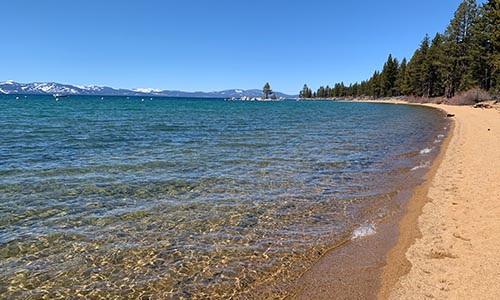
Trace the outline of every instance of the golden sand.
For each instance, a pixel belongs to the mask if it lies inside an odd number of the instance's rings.
[[[384,300],[423,299],[500,299],[500,105],[496,104],[493,109],[428,104],[429,106],[441,109],[452,115],[453,125],[449,135],[444,142],[441,151],[425,177],[426,181],[414,190],[398,226],[399,232],[396,244],[389,252],[383,269],[378,299]],[[299,280],[298,291],[290,299],[374,299],[378,297],[365,290],[379,289],[378,272],[370,269],[348,269],[348,271],[358,271],[356,282],[340,282],[340,277],[332,272],[338,272],[339,268],[333,265],[338,257],[329,258],[329,255],[339,255],[339,249],[329,253]],[[362,101],[401,104],[406,103],[397,99],[378,101]],[[352,262],[357,257],[349,258],[350,249],[340,253],[342,257]],[[377,269],[378,262],[375,258],[372,265]],[[359,289],[359,295],[354,294],[352,289]],[[351,247],[364,247],[353,243]]]
[[[498,108],[492,109],[438,105],[432,105],[454,115],[454,124],[452,132],[441,154],[428,174],[427,183],[417,189],[408,205],[407,211],[400,224],[400,233],[398,242],[388,255],[388,263],[383,272],[380,299],[500,299],[500,112]]]

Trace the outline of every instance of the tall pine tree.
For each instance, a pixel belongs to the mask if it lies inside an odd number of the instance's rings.
[[[379,71],[375,71],[370,80],[369,81],[369,95],[370,95],[375,98],[377,98],[381,97],[381,83],[380,85],[381,80]]]
[[[478,7],[476,0],[463,0],[458,7],[443,34],[436,34],[431,43],[428,34],[422,41],[410,60],[403,59],[400,64],[390,54],[381,71],[375,71],[370,79],[357,83],[351,84],[347,87],[342,83],[337,83],[330,89],[320,88],[314,95],[335,97],[356,96],[388,97],[403,95],[410,95],[430,97],[444,96],[453,97],[459,92],[478,87],[500,95],[500,0],[490,0]],[[302,90],[301,95],[306,91]]]
[[[304,84],[303,89],[300,91],[299,96],[301,98],[311,98],[312,96],[312,90],[306,85],[308,84]]]
[[[469,89],[477,85],[477,83],[474,79],[472,66],[473,58],[471,49],[473,29],[472,29],[477,17],[477,5],[475,0],[464,0],[459,6],[445,33],[445,46],[444,46],[446,58],[446,90],[445,92],[447,97],[453,97],[457,92]]]
[[[422,64],[421,72],[422,88],[422,95],[425,97],[433,97],[443,95],[444,92],[443,65],[444,54],[443,49],[443,38],[441,34],[437,33],[432,42]]]
[[[262,91],[265,96],[265,99],[268,99],[269,94],[273,93],[272,92],[272,90],[269,83],[267,81],[266,84],[264,86]]]
[[[423,74],[422,70],[425,58],[429,49],[429,38],[427,34],[422,41],[419,48],[415,52],[408,64],[406,69],[407,73],[406,72],[405,80],[403,86],[403,92],[407,95],[423,96],[424,92],[423,81],[422,74]]]
[[[406,73],[407,65],[407,61],[404,57],[399,66],[396,80],[395,85],[395,95],[393,96],[399,96],[403,94],[403,89]]]
[[[485,25],[486,39],[486,45],[488,53],[488,66],[491,72],[485,76],[485,80],[488,84],[494,93],[500,93],[500,0],[489,0],[484,6],[483,16]]]
[[[393,97],[396,93],[395,89],[398,70],[399,64],[397,59],[393,59],[391,54],[389,54],[388,58],[385,64],[384,64],[380,79],[380,96],[389,97]]]
[[[492,68],[491,63],[493,51],[491,42],[492,36],[492,27],[488,22],[488,18],[486,17],[487,11],[487,6],[486,4],[479,7],[475,21],[471,29],[472,33],[471,38],[470,52],[471,60],[470,71],[476,85],[485,90],[489,90],[491,87],[491,78]]]

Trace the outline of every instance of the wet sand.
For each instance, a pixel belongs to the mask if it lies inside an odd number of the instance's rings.
[[[380,280],[381,270],[385,263],[385,255],[396,240],[390,237],[395,237],[397,233],[393,230],[397,227],[393,225],[383,224],[384,228],[378,227],[378,231],[376,235],[370,236],[357,240],[351,241],[339,247],[328,252],[308,271],[300,278],[291,296],[285,299],[302,300],[308,300],[312,299],[317,300],[325,299],[344,300],[357,300],[376,299],[377,293],[380,287]]]
[[[404,211],[389,216],[376,225],[376,234],[351,240],[329,251],[298,279],[292,290],[288,291],[290,296],[285,299],[302,300],[314,299],[357,300],[377,299],[377,295],[381,287],[382,268],[386,265],[386,255],[396,244],[398,240],[398,225]],[[392,200],[403,210],[416,189],[420,189],[422,182],[421,176],[425,173],[425,169],[419,174],[406,174],[404,180],[394,186],[398,192]],[[407,104],[399,100],[372,100],[358,102],[365,102],[399,104]],[[438,146],[441,148],[446,146]]]
[[[455,115],[453,125],[441,148],[440,152],[425,176],[425,182],[413,190],[402,218],[386,225],[374,236],[344,245],[329,252],[310,270],[302,276],[291,299],[470,299],[498,299],[500,295],[500,208],[500,106],[493,109],[479,109],[442,105],[428,105]],[[395,100],[378,102],[400,104],[405,102]],[[358,268],[360,257],[364,260]]]
[[[496,109],[475,109],[471,107],[432,105],[454,115],[454,127],[447,147],[442,148],[441,157],[437,159],[428,175],[428,182],[416,190],[408,206],[408,210],[400,224],[400,231],[398,243],[388,255],[388,262],[383,272],[381,290],[378,299],[498,299],[500,295],[500,226],[500,111]]]

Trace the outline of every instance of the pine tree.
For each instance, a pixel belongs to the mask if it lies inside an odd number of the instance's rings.
[[[399,66],[396,80],[395,85],[395,92],[394,96],[399,96],[403,94],[403,84],[405,80],[407,65],[407,61],[404,57]]]
[[[340,97],[341,93],[341,87],[340,83],[336,83],[334,86],[334,88],[332,92],[333,93],[333,97],[337,97],[336,98]]]
[[[444,63],[443,50],[443,38],[441,34],[437,33],[433,40],[425,58],[422,64],[421,75],[423,96],[427,97],[431,97],[440,96],[444,94],[444,81],[443,76],[444,72],[443,67]]]
[[[349,96],[355,97],[359,97],[359,85],[357,82],[351,85],[350,86],[350,91]]]
[[[485,46],[487,50],[487,63],[489,70],[489,75],[487,72],[484,76],[484,80],[492,92],[496,93],[500,92],[500,0],[490,0],[484,4],[484,8],[483,15],[485,27],[484,31],[486,34],[486,42]]]
[[[370,79],[345,86],[343,82],[336,83],[333,87],[320,88],[314,93],[305,85],[300,93],[300,97],[311,97],[316,96],[323,97],[370,96],[375,97],[409,95],[432,97],[440,96],[453,97],[456,93],[478,87],[500,95],[500,0],[490,0],[478,7],[476,0],[463,0],[458,7],[443,34],[436,34],[431,44],[428,34],[422,41],[410,60],[403,59],[400,64],[390,54],[381,71],[375,71]]]
[[[406,95],[410,95],[423,96],[424,92],[422,76],[422,67],[429,48],[429,38],[427,34],[422,41],[419,48],[414,53],[408,64],[406,69],[407,71],[405,76],[404,87],[404,92]]]
[[[363,97],[368,95],[368,82],[365,80],[361,82],[359,86],[358,97]]]
[[[327,98],[331,97],[331,89],[328,84],[325,89],[325,96],[323,96]]]
[[[270,93],[271,95],[272,91],[272,90],[269,83],[267,82],[264,86],[262,91],[263,91],[264,96],[265,94],[265,99],[268,99]]]
[[[453,97],[456,92],[469,89],[478,84],[474,80],[472,64],[473,60],[471,53],[471,44],[473,31],[472,28],[477,19],[477,5],[475,0],[464,0],[459,6],[445,33],[446,40],[444,45],[446,61],[446,97]]]
[[[380,73],[377,71],[376,70],[369,81],[369,95],[375,98],[379,98],[381,96],[380,79]]]
[[[303,87],[299,94],[299,97],[302,98],[310,98],[311,96],[310,97],[311,92],[306,83]]]
[[[491,86],[491,67],[490,63],[492,51],[491,44],[491,32],[489,31],[489,27],[486,16],[486,6],[483,5],[478,8],[476,19],[471,28],[471,38],[469,51],[471,58],[470,63],[470,72],[475,85],[485,90],[489,90]]]
[[[344,83],[345,82],[341,82],[340,85],[340,97],[346,97],[347,95],[347,88]]]
[[[324,98],[325,96],[325,88],[323,86],[319,86],[321,87],[317,90],[316,94],[318,98]]]
[[[389,97],[394,96],[395,92],[395,86],[399,64],[397,59],[393,59],[391,54],[389,54],[388,58],[385,64],[384,64],[380,79],[380,96]]]

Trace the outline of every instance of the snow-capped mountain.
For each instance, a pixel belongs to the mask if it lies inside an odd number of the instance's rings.
[[[54,94],[77,95],[121,95],[132,91],[124,90],[117,90],[109,87],[91,86],[76,86],[51,82],[39,82],[23,84],[25,83],[18,83],[10,80],[5,82],[0,82],[0,93],[7,94],[29,94],[42,95],[47,94],[49,95]]]
[[[0,94],[23,94],[46,95],[58,94],[73,95],[132,96],[151,96],[174,97],[189,97],[212,98],[219,98],[262,97],[262,91],[257,89],[246,90],[238,89],[234,89],[221,91],[205,92],[191,92],[177,91],[161,90],[149,88],[139,88],[130,90],[126,89],[119,89],[103,86],[76,86],[51,82],[20,83],[10,80],[4,82],[0,82]],[[275,92],[276,97],[295,98],[295,95],[287,95],[279,92]]]
[[[138,89],[134,89],[131,91],[142,93],[148,93],[146,94],[153,93],[159,93],[162,91],[158,89],[148,88],[136,88]]]

